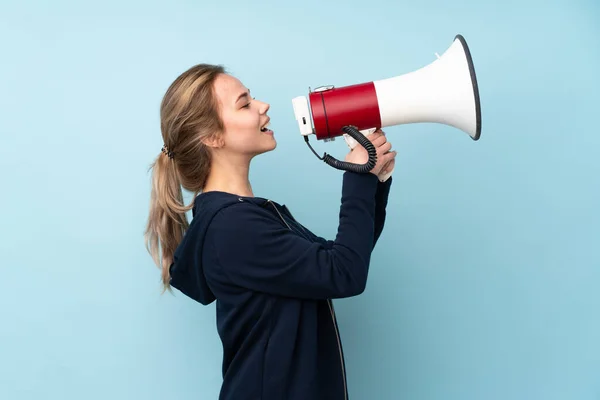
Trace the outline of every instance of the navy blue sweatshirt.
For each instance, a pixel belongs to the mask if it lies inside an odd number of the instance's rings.
[[[384,227],[387,201],[392,179],[381,184],[375,175],[344,172],[338,230],[335,240],[327,240],[317,236],[293,218],[286,206],[264,198],[239,196],[222,192],[205,192],[196,197],[191,225],[176,251],[170,271],[172,286],[199,303],[207,305],[216,300],[217,328],[223,345],[222,384],[219,400],[309,400],[341,400],[348,399],[342,344],[331,299],[356,296],[365,290],[372,251]]]

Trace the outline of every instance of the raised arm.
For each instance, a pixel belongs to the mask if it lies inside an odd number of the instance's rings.
[[[204,250],[215,253],[220,271],[205,270],[206,274],[222,273],[235,284],[253,290],[300,298],[338,298],[354,296],[363,292],[366,284],[373,245],[375,241],[377,198],[378,192],[381,200],[387,198],[385,189],[379,192],[380,183],[375,175],[345,172],[343,177],[342,194],[337,235],[330,245],[318,242],[314,243],[299,236],[287,228],[271,211],[247,202],[241,202],[223,210],[215,217],[207,234]]]

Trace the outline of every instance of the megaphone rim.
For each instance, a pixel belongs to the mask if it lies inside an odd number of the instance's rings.
[[[476,110],[476,128],[475,135],[471,137],[475,141],[479,140],[481,133],[481,111],[480,98],[478,84],[474,64],[469,47],[467,43],[465,38],[461,34],[457,34],[454,39],[460,41],[465,53],[466,58],[473,87],[474,99]]]

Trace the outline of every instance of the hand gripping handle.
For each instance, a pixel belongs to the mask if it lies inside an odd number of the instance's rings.
[[[355,139],[350,136],[349,135],[344,133],[343,136],[346,142],[350,149],[354,149],[358,144]],[[387,181],[392,174],[395,168],[390,169],[386,174],[381,173],[377,175],[379,180],[383,182]],[[360,131],[363,135],[367,137],[371,134],[376,131],[376,128],[371,128],[364,130]]]

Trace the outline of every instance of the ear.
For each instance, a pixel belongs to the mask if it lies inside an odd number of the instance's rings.
[[[224,146],[224,141],[222,135],[214,135],[203,139],[202,138],[202,143],[207,146],[213,148],[220,148]]]

